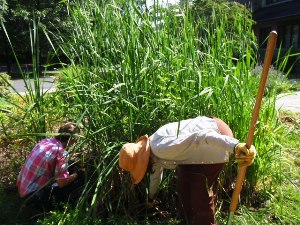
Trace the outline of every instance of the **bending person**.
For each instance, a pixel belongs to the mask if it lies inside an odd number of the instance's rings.
[[[245,143],[240,143],[237,139],[233,138],[233,133],[227,124],[219,118],[202,116],[191,119],[183,120],[179,122],[175,122],[164,125],[148,138],[147,136],[143,136],[135,143],[128,143],[123,145],[119,154],[119,166],[125,170],[130,172],[133,184],[138,184],[143,178],[148,167],[150,167],[150,182],[148,199],[147,204],[151,206],[159,188],[163,173],[163,169],[176,169],[178,180],[179,212],[180,216],[191,224],[198,225],[207,225],[216,224],[215,215],[215,202],[214,185],[225,164],[229,158],[229,154],[234,153],[240,166],[247,166],[253,163],[256,153],[255,147],[251,146],[248,150]]]

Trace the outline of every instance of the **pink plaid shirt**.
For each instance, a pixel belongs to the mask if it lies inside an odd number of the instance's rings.
[[[35,191],[47,184],[52,178],[68,178],[69,174],[67,168],[67,151],[65,151],[60,141],[55,138],[48,138],[40,141],[33,149],[27,158],[21,170],[17,180],[17,185],[19,192],[20,196],[23,197],[34,191]]]

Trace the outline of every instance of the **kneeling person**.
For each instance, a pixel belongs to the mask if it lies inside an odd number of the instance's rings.
[[[84,173],[82,169],[74,166],[74,162],[69,161],[68,152],[67,153],[68,148],[74,144],[77,139],[76,134],[80,133],[80,128],[73,123],[68,123],[59,128],[57,137],[43,139],[33,148],[22,167],[17,180],[17,185],[20,197],[26,199],[25,204],[31,203],[39,209],[49,210],[52,206],[52,197],[54,197],[56,202],[62,202],[67,201],[70,194],[84,184]]]

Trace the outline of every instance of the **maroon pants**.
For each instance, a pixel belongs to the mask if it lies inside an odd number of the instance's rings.
[[[218,164],[180,165],[177,168],[178,185],[179,209],[179,215],[186,220],[188,224],[199,225],[216,225],[215,214],[215,200],[214,185],[216,182],[218,177],[224,166],[224,163],[220,163]],[[213,117],[217,124],[219,130],[221,134],[233,137],[233,133],[229,127],[225,122],[220,119]]]
[[[216,181],[221,170],[223,169],[224,163],[218,164],[189,165],[181,165],[177,167],[178,184],[179,208],[179,215],[190,224],[197,225],[209,225],[216,224],[215,217],[215,202],[214,185]]]

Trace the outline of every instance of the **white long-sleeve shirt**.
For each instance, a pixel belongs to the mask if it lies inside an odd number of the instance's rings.
[[[214,119],[202,116],[191,119],[184,120],[167,124],[158,129],[154,134],[150,136],[151,158],[153,165],[153,172],[150,176],[149,197],[153,198],[157,191],[163,175],[163,169],[175,169],[177,165],[184,164],[214,164],[227,162],[229,158],[229,153],[233,153],[233,150],[238,141],[237,139],[225,135],[221,135]]]

